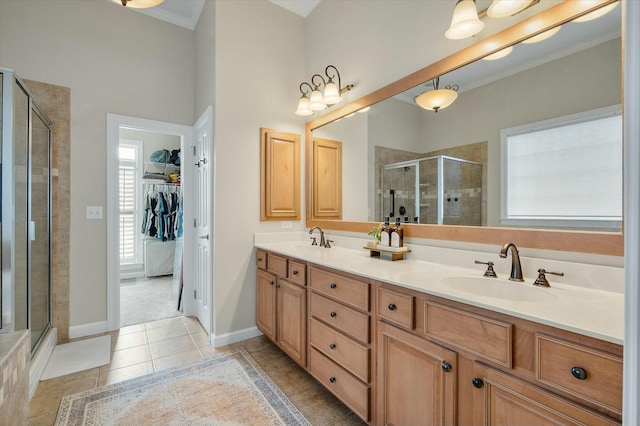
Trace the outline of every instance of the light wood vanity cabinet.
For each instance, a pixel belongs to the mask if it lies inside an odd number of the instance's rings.
[[[301,366],[306,368],[307,354],[307,348],[306,333],[307,329],[306,318],[307,307],[306,276],[306,266],[299,263],[294,269],[290,269],[288,264],[290,260],[282,256],[258,250],[257,255],[257,283],[256,320],[257,326],[263,333]],[[289,271],[298,271],[291,280],[287,280]],[[266,270],[262,269],[266,264]]]
[[[612,425],[621,423],[622,383],[622,346],[492,311],[318,266],[258,249],[257,256],[257,323],[259,329],[366,422],[379,425]]]
[[[378,330],[377,353],[377,418],[379,424],[542,425],[581,425],[619,424],[621,419],[622,347],[616,345],[502,314],[382,283],[377,283],[378,302],[377,307]],[[414,400],[413,393],[402,394],[398,382],[408,389],[422,389],[421,396]],[[438,360],[452,366],[446,374],[436,371]],[[435,414],[439,420],[427,416],[426,412]],[[453,380],[456,384],[447,386],[446,380]],[[394,410],[394,406],[404,407],[400,412]],[[453,398],[452,409],[446,404]],[[394,305],[395,309],[390,312],[388,305]],[[429,407],[427,412],[421,411],[425,406]],[[410,310],[412,300],[417,301]]]

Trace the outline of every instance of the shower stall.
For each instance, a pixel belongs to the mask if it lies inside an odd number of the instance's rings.
[[[18,77],[10,69],[0,68],[0,140],[2,145],[0,161],[1,175],[1,219],[0,230],[2,242],[1,256],[2,262],[0,317],[0,333],[30,329],[32,354],[34,354],[47,332],[51,327],[51,212],[51,123]]]
[[[412,223],[456,225],[482,225],[482,164],[458,158],[442,155],[429,157],[389,164],[382,167],[380,195],[381,199],[381,221],[388,217],[393,221],[399,216],[402,222]]]

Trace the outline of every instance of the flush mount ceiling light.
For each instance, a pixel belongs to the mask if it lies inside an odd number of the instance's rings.
[[[546,40],[556,34],[561,28],[560,24],[559,26],[553,28],[537,35],[529,38],[522,41],[522,43],[527,44],[532,44],[540,42]]]
[[[154,7],[162,3],[165,0],[112,0],[113,2],[122,4],[123,6],[127,6],[133,8],[149,8]]]
[[[587,22],[598,18],[608,13],[614,9],[618,5],[619,1],[614,2],[589,13],[577,18],[572,21],[578,23]]]
[[[486,56],[481,59],[485,60],[495,60],[503,58],[510,54],[513,50],[513,46],[510,46],[506,48],[498,51],[490,55]]]
[[[439,77],[436,77],[433,82],[434,90],[425,92],[414,98],[414,101],[421,107],[425,109],[432,110],[436,113],[441,109],[445,108],[452,104],[458,96],[457,91],[459,90],[459,86],[455,85],[452,86],[448,85],[443,89],[438,89],[439,81]]]
[[[354,85],[350,84],[342,89],[341,80],[339,72],[335,66],[330,65],[325,68],[326,81],[322,75],[318,74],[314,74],[311,79],[311,84],[305,82],[301,83],[299,88],[302,96],[299,100],[297,109],[294,113],[301,116],[308,116],[313,115],[315,111],[323,110],[342,101],[341,94],[352,89]],[[322,86],[324,89],[324,93],[320,91]],[[333,80],[337,78],[337,83]]]
[[[530,6],[533,0],[493,0],[493,3],[489,7],[486,12],[488,17],[495,18],[501,18],[505,17],[512,16],[524,10]]]
[[[456,4],[449,29],[445,33],[446,38],[454,40],[469,38],[475,35],[484,29],[485,24],[479,19],[475,2],[475,0],[459,0]]]

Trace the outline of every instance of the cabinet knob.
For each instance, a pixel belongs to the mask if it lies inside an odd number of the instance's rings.
[[[335,383],[336,379],[336,378],[332,376],[332,377],[329,378],[329,380],[331,383]]]
[[[390,311],[394,311],[396,309],[396,305],[392,303],[391,302],[388,306],[388,308]]]
[[[334,283],[331,283],[330,286],[331,289],[334,289],[338,286]]]
[[[443,361],[441,365],[442,370],[445,372],[450,372],[451,370],[451,365],[445,361]]]
[[[261,258],[260,256],[257,260],[260,262],[263,260],[262,256]]]
[[[335,311],[331,311],[333,312],[330,312],[330,316],[333,318],[335,318],[337,314]]]
[[[334,349],[336,348],[336,344],[333,343],[329,345],[330,349]]]
[[[293,270],[292,274],[294,275],[298,275],[298,271],[297,270]]]
[[[580,367],[573,367],[571,370],[572,375],[576,378],[580,380],[585,380],[587,377],[587,371]]]
[[[276,288],[280,288],[282,286],[280,284],[276,284]]]
[[[472,381],[473,386],[479,389],[483,387],[484,383],[484,381],[480,378],[473,378]]]
[[[270,285],[274,285],[275,283],[272,279],[269,283]]]

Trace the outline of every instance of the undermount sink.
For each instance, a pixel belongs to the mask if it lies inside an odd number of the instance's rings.
[[[555,294],[548,292],[546,288],[538,287],[522,282],[509,281],[495,278],[479,277],[447,277],[442,280],[449,288],[470,294],[484,297],[528,303],[542,303],[550,301],[558,297]]]

